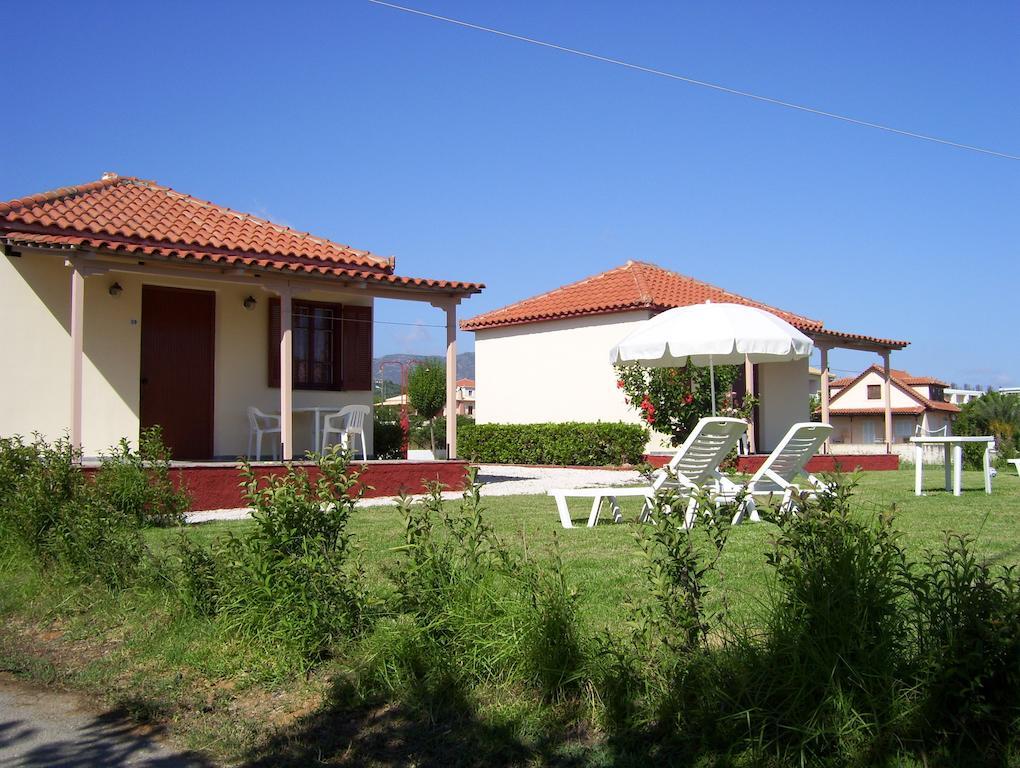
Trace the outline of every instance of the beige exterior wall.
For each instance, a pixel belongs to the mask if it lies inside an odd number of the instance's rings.
[[[840,395],[839,399],[831,403],[832,408],[884,408],[884,389],[879,399],[867,399],[867,385],[883,385],[884,381],[881,375],[876,372],[872,371],[866,375],[855,385],[846,389],[845,393]],[[897,388],[894,384],[891,388],[891,408],[913,408],[919,405],[918,401]]]
[[[480,330],[476,332],[475,345],[476,419],[478,423],[535,423],[581,421],[623,422],[643,425],[636,412],[625,403],[609,358],[610,349],[650,316],[646,310]],[[662,440],[654,439],[650,446],[658,449]]]
[[[777,446],[793,424],[810,420],[808,359],[780,363],[764,363],[758,365],[757,384],[759,399],[759,431],[756,448],[758,452],[769,452]]]
[[[884,453],[885,435],[885,427],[884,414],[870,414],[856,416],[834,415],[829,419],[833,427],[832,444],[846,444],[875,445]],[[921,423],[922,415],[904,414],[893,414],[893,443],[904,443],[915,434],[915,426]],[[841,447],[833,451],[837,453],[843,451]],[[865,439],[873,435],[873,440]]]
[[[279,389],[267,387],[268,293],[245,285],[110,272],[85,279],[84,336],[86,364],[84,400],[83,445],[85,456],[96,456],[124,437],[136,442],[138,431],[141,322],[141,286],[145,284],[208,290],[216,293],[214,443],[215,456],[230,458],[245,454],[248,438],[247,407],[252,404],[266,411],[279,411]],[[0,320],[3,324],[7,371],[0,382],[0,435],[41,433],[51,440],[68,430],[70,423],[70,271],[59,256],[29,252],[20,257],[0,256]],[[372,392],[335,392],[294,390],[294,406],[366,404],[372,406]],[[373,303],[364,293],[295,292],[295,298],[365,305]],[[313,446],[311,414],[295,414],[295,457]],[[254,310],[245,310],[242,301],[250,294],[258,300]],[[120,296],[109,296],[108,288],[115,281],[124,288]],[[371,430],[365,436],[371,454]]]

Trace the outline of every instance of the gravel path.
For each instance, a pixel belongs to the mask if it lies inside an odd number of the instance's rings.
[[[80,768],[106,767],[183,768],[210,768],[214,765],[197,753],[173,751],[153,738],[159,734],[153,729],[144,730],[121,713],[114,711],[100,712],[79,696],[64,692],[31,687],[9,676],[0,674],[0,766],[7,768],[39,768],[43,767]]]
[[[572,488],[596,486],[630,485],[639,484],[642,479],[638,472],[630,470],[618,470],[500,465],[480,465],[478,479],[485,484],[482,492],[484,496],[531,495],[547,493],[552,488]],[[216,510],[190,513],[186,518],[193,523],[215,520],[234,520],[250,518],[250,509],[238,509]],[[392,498],[362,499],[359,503],[362,507],[394,505]],[[444,492],[443,497],[449,499],[461,498],[460,492]]]

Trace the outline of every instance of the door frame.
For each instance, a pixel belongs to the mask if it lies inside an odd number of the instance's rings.
[[[144,341],[146,333],[144,320],[145,310],[145,296],[147,292],[206,294],[212,297],[212,315],[210,329],[209,361],[210,383],[208,390],[209,422],[207,460],[215,459],[216,393],[217,293],[214,289],[189,288],[148,283],[142,283],[141,290],[140,316],[142,320],[139,338],[140,349],[139,362],[139,436],[142,429],[142,411],[141,366],[145,351]],[[192,459],[182,459],[187,461]]]

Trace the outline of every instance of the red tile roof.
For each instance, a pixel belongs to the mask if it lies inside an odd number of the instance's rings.
[[[892,378],[906,385],[928,385],[946,387],[950,386],[947,383],[934,377],[924,376],[914,376],[903,370],[890,368],[890,373]],[[872,365],[861,374],[832,380],[829,386],[835,386],[844,387],[856,381],[864,374],[872,370],[881,374],[883,373],[883,368],[877,365]]]
[[[484,285],[464,282],[403,277],[394,274],[395,259],[382,257],[183,194],[152,181],[106,173],[101,180],[0,203],[0,240],[14,246],[96,250],[118,254],[210,263],[473,293],[481,290]]]
[[[675,307],[702,303],[706,301],[735,303],[758,307],[778,315],[802,330],[822,329],[823,323],[751,300],[709,284],[651,264],[637,261],[629,261],[622,266],[467,320],[461,323],[462,330],[476,330],[491,327],[521,324],[588,315],[606,314],[634,310],[660,311]]]
[[[456,381],[456,386],[458,387],[475,388],[475,380],[471,379],[464,378]]]
[[[876,408],[870,407],[861,409],[851,408],[830,408],[829,412],[830,416],[849,416],[872,415],[884,415],[884,408]],[[911,408],[901,407],[891,409],[891,414],[906,414],[919,415],[925,411],[924,406],[919,406]]]
[[[463,321],[460,329],[475,331],[494,327],[523,324],[581,316],[607,314],[636,310],[657,312],[676,307],[703,303],[707,301],[735,303],[757,307],[778,315],[809,335],[821,334],[830,342],[859,342],[895,349],[906,347],[908,342],[829,330],[821,322],[752,300],[710,284],[649,263],[629,261],[623,265],[551,291]]]

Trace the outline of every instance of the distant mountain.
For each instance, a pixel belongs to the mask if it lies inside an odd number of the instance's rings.
[[[400,383],[400,368],[396,365],[386,365],[380,374],[380,366],[387,362],[411,362],[425,360],[436,356],[401,354],[389,354],[381,357],[373,358],[373,379],[377,380],[381,377],[387,381]],[[464,352],[457,355],[457,379],[467,378],[474,379],[475,375],[475,352]]]

